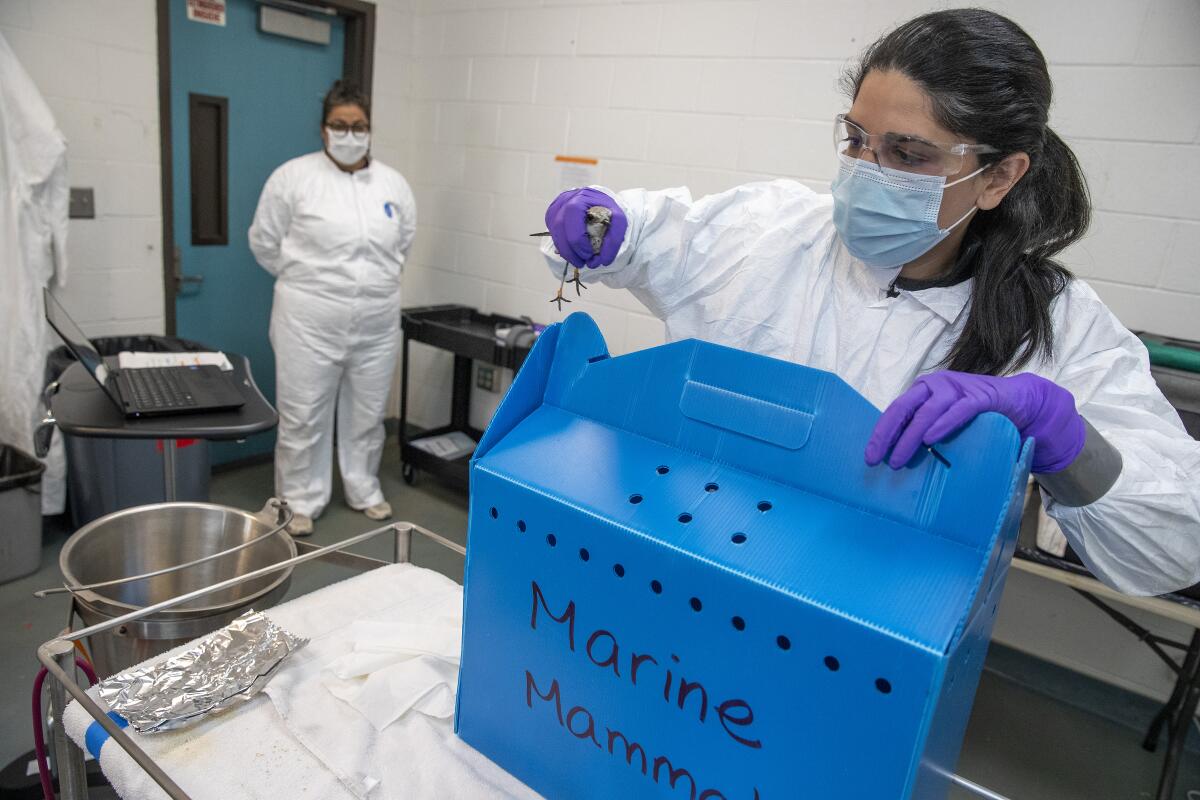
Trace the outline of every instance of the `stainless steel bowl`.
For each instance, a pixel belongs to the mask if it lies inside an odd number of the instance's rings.
[[[160,503],[122,510],[97,519],[80,529],[65,543],[58,560],[67,585],[86,585],[144,573],[202,558],[268,533],[273,528],[250,512],[209,503]],[[107,676],[225,625],[250,607],[260,610],[276,604],[286,591],[292,574],[290,568],[223,590],[89,638],[89,646],[98,673]],[[285,531],[238,551],[185,569],[129,583],[79,592],[75,596],[76,611],[87,626],[296,556],[296,546]]]

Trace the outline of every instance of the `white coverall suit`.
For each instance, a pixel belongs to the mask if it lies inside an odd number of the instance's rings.
[[[343,171],[322,151],[292,159],[275,170],[264,186],[249,234],[250,247],[261,266],[276,277],[269,336],[276,356],[277,404],[280,419],[275,457],[275,491],[299,513],[316,518],[330,500],[334,410],[336,405],[338,458],[347,504],[360,510],[384,501],[377,475],[385,434],[382,421],[400,346],[401,271],[417,225],[415,200],[405,179],[395,170],[375,160],[353,174]]]
[[[887,289],[900,270],[872,270],[849,254],[832,224],[832,199],[791,180],[749,184],[693,202],[688,189],[609,191],[629,219],[624,242],[612,266],[582,270],[583,279],[629,290],[666,324],[668,339],[697,338],[834,372],[882,410],[920,375],[938,371],[966,321],[972,281],[888,296]],[[1150,375],[1146,349],[1113,315],[1086,283],[1074,279],[1053,304],[1054,358],[1037,358],[1023,369],[1053,381],[1073,393],[1079,413],[1121,453],[1124,468],[1116,484],[1101,499],[1082,507],[1065,507],[1043,493],[1047,508],[1085,564],[1101,580],[1123,592],[1141,595],[1165,593],[1200,582],[1200,442],[1191,439]],[[563,266],[549,239],[542,243],[556,281]]]
[[[42,412],[41,399],[47,350],[62,342],[50,333],[43,312],[42,290],[46,287],[62,288],[66,283],[68,214],[67,144],[41,94],[5,40],[0,35],[0,310],[0,317],[4,322],[0,345],[0,441],[33,453],[33,433]],[[65,461],[61,434],[55,433],[53,449],[48,454],[42,489],[42,513],[61,514],[65,503]]]

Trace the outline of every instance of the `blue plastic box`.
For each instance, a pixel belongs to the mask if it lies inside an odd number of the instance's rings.
[[[999,415],[983,415],[952,439],[900,471],[865,466],[862,452],[879,412],[835,375],[690,339],[613,359],[592,319],[578,313],[542,335],[476,451],[472,469],[463,648],[456,728],[463,739],[547,798],[673,798],[745,800],[944,797],[967,722],[1016,536],[1030,459],[1013,426]]]

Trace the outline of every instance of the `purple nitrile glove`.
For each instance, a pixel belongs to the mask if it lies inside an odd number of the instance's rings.
[[[1076,410],[1073,394],[1049,380],[1026,372],[1007,378],[948,371],[940,371],[918,378],[908,390],[890,404],[879,420],[868,442],[865,454],[867,465],[876,466],[892,451],[886,462],[895,470],[906,465],[922,446],[932,445],[949,437],[984,411],[998,412],[1013,421],[1023,440],[1032,436],[1035,440],[1032,467],[1033,473],[1052,473],[1067,468],[1083,448],[1086,437],[1084,421]]]
[[[548,207],[545,217],[545,221],[555,246],[561,256],[573,266],[592,268],[609,265],[614,261],[623,241],[627,227],[627,220],[624,213],[613,198],[601,191],[590,188],[568,190],[560,194]],[[612,218],[599,253],[594,253],[588,234],[586,217],[589,207],[600,206],[611,210]]]

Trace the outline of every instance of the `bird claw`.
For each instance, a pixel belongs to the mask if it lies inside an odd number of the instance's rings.
[[[569,282],[575,285],[577,296],[581,296],[581,289],[585,290],[589,288],[584,284],[582,283],[581,276],[581,272],[577,267],[574,273],[574,277]]]
[[[558,304],[557,307],[559,311],[562,311],[562,302],[570,303],[573,301],[563,296],[561,286],[555,297],[550,300],[549,302]]]

